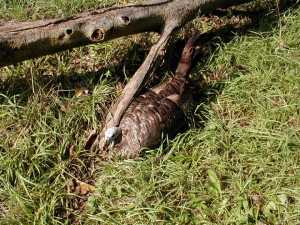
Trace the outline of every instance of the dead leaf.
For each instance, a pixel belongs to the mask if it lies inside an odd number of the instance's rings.
[[[92,92],[92,91],[87,88],[82,86],[78,86],[77,88],[76,86],[75,93],[75,97],[78,97],[82,95],[86,95]]]
[[[80,189],[90,192],[95,192],[96,190],[95,186],[91,185],[79,180],[76,180],[76,182],[80,188]]]
[[[250,197],[253,202],[262,203],[264,202],[263,197],[262,197],[259,195],[251,195]]]
[[[284,41],[282,40],[280,40],[280,47],[283,48],[287,48],[287,47]]]
[[[74,151],[75,147],[76,146],[72,145],[69,150],[69,156],[74,156]]]

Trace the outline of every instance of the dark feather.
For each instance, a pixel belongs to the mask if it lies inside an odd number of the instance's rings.
[[[191,106],[191,99],[185,89],[186,79],[187,74],[191,66],[191,62],[194,54],[195,43],[199,34],[195,34],[188,42],[185,47],[174,77],[160,84],[134,99],[125,113],[121,121],[119,127],[122,131],[122,136],[121,141],[114,146],[113,151],[124,158],[133,158],[137,157],[141,148],[152,148],[160,144],[162,136],[167,134],[170,139],[175,136],[186,122],[185,117]]]

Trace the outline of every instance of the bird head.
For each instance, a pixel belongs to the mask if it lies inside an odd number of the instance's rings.
[[[122,132],[121,128],[117,127],[111,127],[106,130],[104,135],[105,147],[109,147],[112,148],[121,141],[122,137]]]

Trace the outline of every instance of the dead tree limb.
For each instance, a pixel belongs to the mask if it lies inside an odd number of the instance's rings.
[[[149,31],[161,32],[172,21],[175,27],[179,27],[201,14],[208,13],[217,8],[222,8],[252,1],[250,0],[233,0],[229,1],[223,0],[154,0],[143,3],[135,4],[119,7],[113,7],[101,9],[76,15],[68,18],[43,20],[28,22],[0,22],[0,67],[20,62],[21,61],[45,55],[51,54],[68,49],[85,45],[102,42],[112,39],[133,34]]]
[[[252,1],[254,0],[177,0],[152,0],[147,2],[118,7],[112,7],[79,14],[74,16],[62,19],[55,19],[16,23],[10,22],[0,24],[0,67],[16,63],[25,60],[89,44],[102,42],[116,38],[148,31],[161,32],[161,36],[157,43],[152,47],[146,59],[140,68],[136,72],[116,102],[110,109],[106,121],[106,127],[117,126],[131,101],[147,78],[154,70],[157,64],[164,55],[167,46],[174,32],[186,23],[200,15],[207,14],[218,8],[224,8]]]

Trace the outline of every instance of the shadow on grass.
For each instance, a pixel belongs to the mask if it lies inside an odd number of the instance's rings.
[[[135,46],[117,63],[112,66],[102,67],[98,70],[81,73],[76,72],[73,70],[61,73],[58,70],[53,73],[57,75],[48,75],[46,71],[41,71],[39,67],[39,62],[37,63],[33,60],[31,60],[31,64],[27,72],[19,67],[27,67],[22,62],[14,67],[15,71],[20,71],[19,75],[10,76],[4,79],[0,80],[0,93],[1,93],[9,98],[17,97],[18,101],[21,105],[25,105],[30,97],[34,94],[36,90],[40,90],[42,89],[45,94],[51,91],[58,91],[58,96],[70,98],[74,96],[74,94],[77,86],[84,86],[91,91],[103,78],[107,78],[111,80],[115,78],[115,80],[125,82],[125,78],[123,75],[124,65],[129,61],[130,67],[127,65],[126,72],[131,75],[141,64],[137,62],[127,60],[139,46]],[[107,71],[115,71],[113,72],[119,76],[114,77],[111,75],[107,76]],[[4,97],[0,96],[0,103],[4,102]],[[32,70],[37,69],[33,76]],[[142,52],[138,53],[142,55]]]

